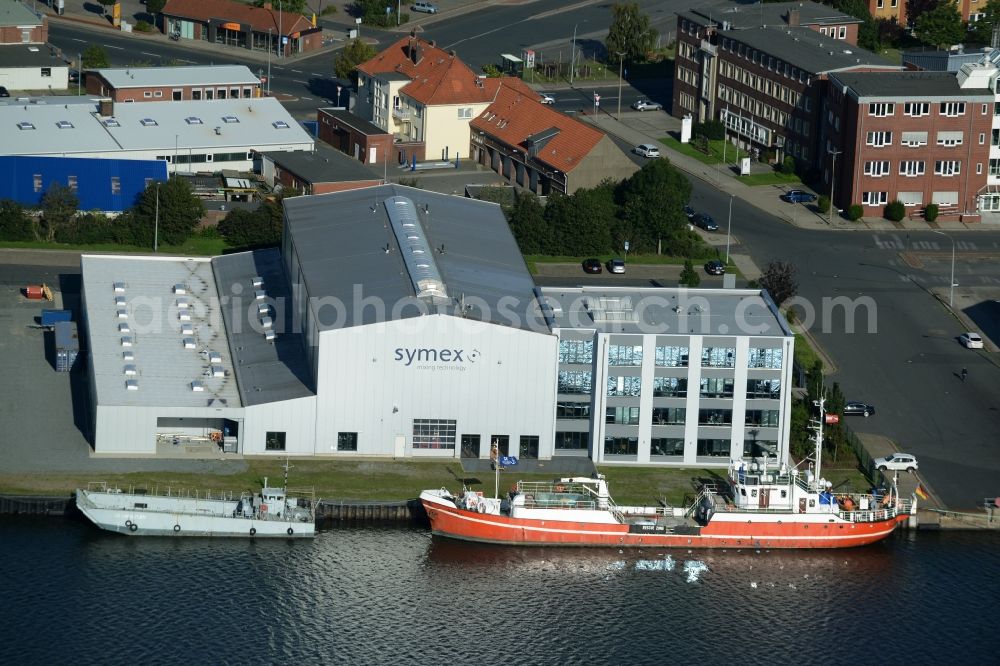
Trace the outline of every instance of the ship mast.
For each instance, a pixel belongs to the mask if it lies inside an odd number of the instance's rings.
[[[815,465],[814,478],[815,487],[820,490],[819,485],[821,470],[821,464],[823,437],[823,426],[825,419],[825,397],[821,397],[813,404],[819,407],[819,418],[812,420],[812,428],[814,432],[813,436],[815,444],[814,463]]]

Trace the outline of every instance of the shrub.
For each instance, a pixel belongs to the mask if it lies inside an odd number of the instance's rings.
[[[715,120],[695,124],[692,129],[692,133],[697,136],[703,136],[710,140],[724,140],[726,131],[724,125],[721,121]]]
[[[905,215],[905,207],[902,202],[897,199],[890,202],[885,206],[884,213],[885,218],[895,222],[901,221]]]
[[[851,221],[856,221],[860,219],[863,215],[863,207],[859,204],[854,204],[849,207],[848,212],[848,216]]]
[[[707,138],[703,135],[694,135],[691,141],[691,145],[696,149],[706,154],[709,154],[709,142]]]
[[[692,260],[686,258],[682,272],[680,273],[679,280],[680,284],[693,288],[698,286],[700,282],[700,275],[694,270]]]
[[[321,16],[324,16],[337,13],[338,9],[336,5],[330,4],[322,9],[320,13]]]
[[[931,203],[926,206],[925,211],[925,217],[926,221],[931,222],[935,221],[938,216],[939,212],[939,208],[937,204]]]
[[[822,195],[818,197],[817,204],[817,208],[820,213],[828,213],[830,209],[831,203],[830,199],[827,195]]]
[[[794,158],[790,156],[786,156],[783,161],[780,169],[782,173],[790,175],[796,173],[796,163]]]
[[[139,32],[145,33],[149,32],[153,30],[153,26],[145,20],[139,20],[133,28],[134,31]]]

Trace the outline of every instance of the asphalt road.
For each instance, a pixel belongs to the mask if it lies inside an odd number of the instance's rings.
[[[874,403],[878,411],[872,418],[851,420],[851,428],[890,437],[903,450],[917,455],[921,473],[948,507],[971,507],[1000,492],[1000,453],[997,449],[997,434],[1000,430],[1000,405],[995,388],[1000,380],[1000,369],[989,354],[965,349],[955,340],[965,328],[929,291],[947,287],[949,281],[951,242],[929,231],[894,234],[810,231],[795,228],[753,208],[740,209],[738,203],[733,214],[732,233],[762,268],[771,260],[792,261],[798,268],[799,294],[817,315],[810,330],[837,366],[828,383],[839,382],[847,398]],[[956,282],[989,285],[996,284],[996,261],[1000,254],[1000,232],[956,232]],[[711,213],[723,227],[727,220],[729,199],[704,182],[692,178],[694,208]],[[913,268],[900,256],[909,249],[928,253],[936,259]],[[833,299],[844,298],[857,307],[853,323],[842,308],[832,308]],[[963,384],[958,373],[965,366],[970,376]]]

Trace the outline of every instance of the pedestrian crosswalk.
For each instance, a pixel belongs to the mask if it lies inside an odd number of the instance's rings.
[[[886,236],[887,235],[874,234],[873,240],[875,247],[880,250],[899,251],[939,251],[951,249],[951,243],[946,240],[942,241],[913,239],[908,235],[895,234]],[[997,242],[987,243],[987,247],[981,248],[977,242],[965,240],[955,240],[954,245],[956,251],[994,251],[1000,249]]]

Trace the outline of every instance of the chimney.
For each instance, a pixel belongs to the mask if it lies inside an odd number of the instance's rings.
[[[114,115],[113,110],[113,100],[108,98],[99,100],[99,114],[103,117],[110,117]]]
[[[800,9],[789,9],[787,18],[787,22],[790,27],[798,27],[801,25],[800,14]]]
[[[451,58],[455,58],[456,56],[457,55],[455,50],[453,49],[448,51]]]
[[[421,61],[422,57],[422,47],[417,43],[411,47],[410,58],[412,62],[416,65]]]

